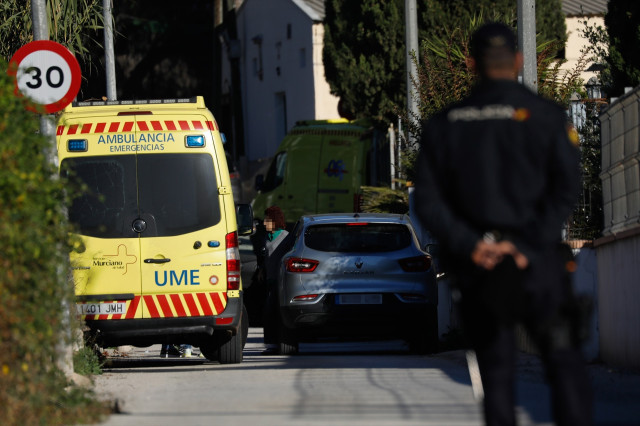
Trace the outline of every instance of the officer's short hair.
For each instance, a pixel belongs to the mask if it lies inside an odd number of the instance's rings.
[[[470,47],[471,54],[475,61],[480,72],[489,68],[502,68],[512,66],[517,48],[517,39],[512,29],[503,23],[493,22],[483,25],[474,32],[471,38]]]

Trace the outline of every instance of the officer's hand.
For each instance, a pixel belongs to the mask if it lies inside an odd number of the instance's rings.
[[[498,243],[485,241],[486,240],[479,240],[476,244],[471,256],[473,263],[482,268],[488,270],[493,270],[497,264],[502,261],[503,254],[501,254]]]
[[[509,241],[502,241],[498,242],[488,241],[483,239],[478,241],[471,256],[474,263],[481,268],[488,270],[492,270],[503,260],[505,256],[512,256],[516,264],[519,269],[525,269],[529,263],[528,258],[522,253],[521,253],[513,243]]]

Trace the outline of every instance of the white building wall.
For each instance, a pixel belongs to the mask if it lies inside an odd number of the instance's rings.
[[[247,160],[252,161],[273,156],[284,134],[299,120],[324,118],[331,106],[327,100],[328,88],[324,79],[324,69],[318,69],[322,62],[322,53],[318,43],[321,39],[322,25],[317,24],[300,8],[290,0],[245,0],[238,12],[238,34],[241,44],[241,70],[245,131],[245,149]],[[286,130],[282,126],[285,118],[276,107],[278,97],[286,99]],[[323,84],[316,83],[321,75]],[[257,38],[261,37],[261,43],[254,42]]]
[[[584,21],[588,21],[588,26],[600,26],[604,27],[604,17],[567,17],[565,21],[567,28],[568,37],[565,47],[565,57],[567,61],[560,68],[565,71],[569,71],[575,69],[582,55],[581,50],[590,44],[588,40],[582,35],[585,27]],[[590,78],[598,76],[595,72],[590,72],[583,71],[580,75],[585,84]],[[586,70],[593,62],[589,62],[585,67]]]
[[[339,98],[330,93],[330,87],[326,79],[323,61],[323,50],[324,26],[321,22],[313,25],[313,59],[315,90],[315,111],[316,109],[315,119],[335,119],[340,118],[338,111],[338,104]]]

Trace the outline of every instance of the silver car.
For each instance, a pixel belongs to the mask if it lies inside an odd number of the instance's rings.
[[[421,250],[408,215],[363,213],[303,215],[293,230],[295,241],[292,249],[283,257],[275,297],[277,321],[272,322],[278,330],[265,330],[265,334],[276,336],[280,354],[292,354],[297,352],[299,342],[314,341],[320,338],[341,339],[405,339],[411,351],[418,353],[429,353],[437,351],[438,337],[437,306],[438,297],[435,273],[430,255]]]

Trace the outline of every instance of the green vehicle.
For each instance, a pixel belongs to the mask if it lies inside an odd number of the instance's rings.
[[[344,119],[328,120],[299,121],[282,141],[265,176],[258,175],[255,182],[258,193],[252,203],[255,217],[262,219],[264,209],[275,204],[284,212],[287,223],[294,223],[302,215],[319,213],[360,212],[361,186],[376,184],[376,153],[381,144],[379,140],[383,135],[373,129],[368,121],[349,121]]]

